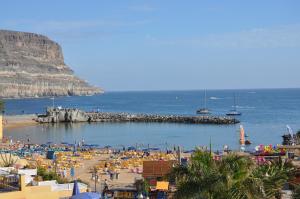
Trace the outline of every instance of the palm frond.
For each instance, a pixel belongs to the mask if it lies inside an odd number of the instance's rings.
[[[272,161],[264,165],[256,165],[252,159],[248,157],[243,157],[232,154],[223,157],[222,161],[214,161],[209,152],[197,150],[192,156],[190,164],[186,167],[179,166],[174,168],[169,177],[173,179],[176,183],[178,189],[176,193],[176,198],[195,198],[199,199],[206,198],[229,199],[252,199],[271,198],[278,197],[284,184],[291,179],[295,171],[293,165],[288,161],[284,161],[280,159],[276,161]]]

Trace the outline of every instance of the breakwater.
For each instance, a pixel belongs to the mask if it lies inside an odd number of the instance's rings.
[[[221,116],[194,116],[172,115],[143,114],[121,113],[94,112],[85,112],[81,110],[75,109],[68,109],[48,108],[45,115],[38,115],[36,121],[40,123],[48,123],[71,122],[145,122],[152,123],[150,122],[163,123],[176,123],[199,124],[234,124],[239,123],[239,120],[231,117]]]

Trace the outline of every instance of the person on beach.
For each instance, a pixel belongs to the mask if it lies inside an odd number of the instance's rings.
[[[104,184],[104,188],[102,192],[102,197],[107,197],[105,196],[107,191],[108,191],[108,186],[107,179],[105,179]]]

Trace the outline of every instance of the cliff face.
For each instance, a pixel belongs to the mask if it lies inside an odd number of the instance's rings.
[[[31,33],[12,31],[0,30],[0,97],[11,98],[36,97],[39,96],[50,96],[54,95],[58,96],[65,95],[91,95],[102,92],[102,90],[98,88],[90,86],[87,82],[75,76],[72,70],[65,64],[61,48],[57,43],[42,35]]]

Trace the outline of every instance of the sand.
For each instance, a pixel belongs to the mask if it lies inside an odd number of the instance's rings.
[[[119,179],[110,180],[109,175],[104,173],[100,174],[99,172],[99,179],[97,183],[97,191],[102,191],[104,187],[104,181],[106,178],[107,183],[110,188],[119,187],[125,187],[134,183],[136,178],[137,180],[143,176],[140,174],[130,172],[128,169],[120,169]],[[80,179],[89,184],[90,189],[94,191],[94,180],[90,178],[92,177],[91,170],[99,161],[108,160],[110,159],[110,154],[101,154],[100,156],[96,156],[91,160],[83,160],[83,166],[75,169],[75,175],[77,179]],[[38,125],[39,123],[35,121],[36,115],[33,114],[29,115],[20,115],[4,116],[3,121],[4,119],[4,129],[22,128],[22,127]]]
[[[97,190],[99,192],[103,190],[104,186],[104,181],[106,178],[107,182],[107,183],[110,188],[117,187],[125,187],[129,185],[132,185],[135,181],[135,179],[139,179],[143,176],[141,174],[133,173],[132,173],[127,169],[120,169],[119,179],[110,180],[110,178],[108,174],[106,174],[102,173],[102,174],[98,173],[99,179],[96,184]],[[95,181],[91,178],[92,176],[91,171],[93,167],[94,166],[101,160],[108,160],[110,155],[111,154],[101,154],[103,155],[93,158],[95,159],[89,160],[84,160],[83,162],[83,166],[75,169],[75,175],[77,179],[80,179],[87,183],[92,191],[96,190],[95,189],[94,187],[94,183]]]
[[[35,125],[39,124],[35,121],[33,120],[37,117],[36,116],[35,114],[29,114],[25,115],[6,115],[3,117],[4,129],[7,129],[18,128]]]

